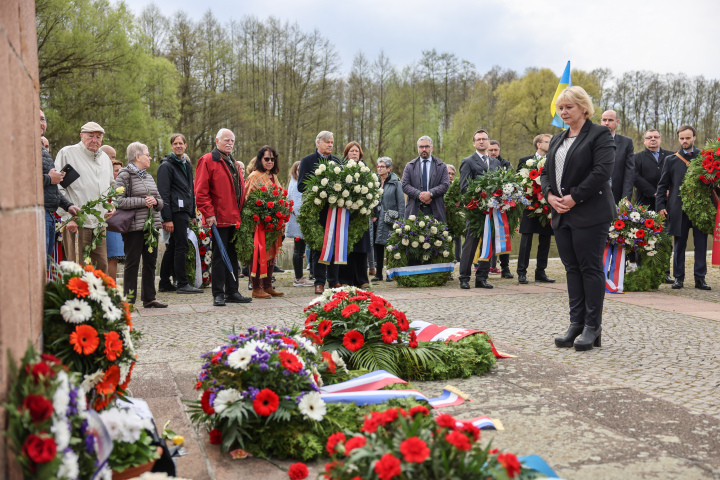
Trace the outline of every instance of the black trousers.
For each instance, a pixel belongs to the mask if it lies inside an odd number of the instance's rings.
[[[367,271],[367,258],[368,254],[365,252],[350,252],[348,255],[348,261],[346,265],[338,265],[338,271],[339,283],[346,285],[359,287],[368,284],[369,282]]]
[[[339,283],[338,272],[338,266],[333,261],[328,265],[319,263],[321,251],[311,249],[311,261],[313,270],[313,274],[315,278],[314,283],[315,286],[325,286],[326,281],[331,288],[335,285]]]
[[[170,277],[172,276],[178,287],[184,286],[189,283],[186,271],[186,258],[189,247],[187,230],[190,223],[190,215],[186,212],[177,212],[172,214],[172,221],[174,225],[174,230],[167,245],[161,264],[160,273],[160,287],[167,287],[171,285]]]
[[[296,237],[294,242],[293,257],[293,267],[295,275],[295,279],[299,279],[303,277],[303,261],[305,253],[306,245],[304,238]]]
[[[579,228],[562,226],[554,230],[557,245],[561,260],[565,267],[567,280],[570,312],[570,322],[595,327],[600,326],[602,321],[602,312],[605,293],[605,277],[603,265],[603,255],[609,224],[602,223],[591,227]]]
[[[124,284],[124,293],[126,296],[133,291],[133,297],[129,302],[134,304],[138,296],[137,293],[138,274],[140,266],[141,257],[142,259],[141,299],[144,304],[156,300],[155,276],[157,257],[157,247],[150,252],[145,244],[144,231],[135,231],[122,234],[125,253]]]
[[[379,243],[374,243],[373,246],[375,256],[376,274],[377,278],[383,279],[383,273],[384,261],[385,253],[387,245],[377,244]]]
[[[460,236],[456,236],[458,237],[453,237],[454,245],[454,252],[455,260],[459,262],[461,257],[462,251],[462,237]]]
[[[707,253],[707,234],[702,233],[697,227],[693,226],[687,216],[683,213],[681,225],[681,236],[674,236],[673,276],[677,279],[684,280],[685,274],[685,254],[690,229],[692,228],[695,251],[694,268],[694,274],[695,280],[701,280],[705,278],[707,271],[706,257]]]
[[[518,258],[517,275],[527,275],[527,270],[529,263],[534,234],[530,233],[522,234]],[[551,243],[551,235],[544,235],[538,234],[539,242],[537,253],[537,263],[535,273],[537,275],[545,272],[548,262],[549,251]]]
[[[462,251],[460,261],[459,281],[469,281],[471,276],[473,263],[472,263],[475,253],[480,242],[480,239],[475,237],[468,228],[465,233],[465,240],[462,246]],[[479,266],[476,272],[476,280],[487,280],[490,266],[490,261],[478,261]]]
[[[229,295],[238,292],[238,287],[239,269],[236,250],[231,241],[235,232],[235,227],[232,226],[228,227],[217,227],[220,239],[228,255],[234,277],[230,274],[220,253],[220,249],[217,244],[218,239],[213,234],[212,241],[213,250],[212,263],[212,293],[214,297],[222,294]]]
[[[510,255],[511,254],[508,253],[499,255],[501,268],[502,270],[509,268],[509,261]],[[491,267],[495,268],[497,264],[497,259],[498,255],[493,254],[490,261]]]

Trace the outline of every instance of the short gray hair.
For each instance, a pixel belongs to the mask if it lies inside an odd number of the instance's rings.
[[[321,141],[325,141],[326,142],[330,140],[332,138],[334,138],[334,134],[332,132],[328,131],[322,131],[318,133],[318,134],[315,141],[316,145]]]
[[[450,170],[451,170],[456,173],[457,172],[455,167],[454,166],[450,164],[446,164],[449,171]]]
[[[377,164],[381,163],[385,164],[386,168],[390,169],[392,166],[392,160],[390,157],[384,156],[377,159]]]
[[[233,138],[235,137],[234,133],[230,130],[226,128],[221,128],[217,133],[215,138],[218,139],[222,137],[223,132],[227,131],[228,132],[233,136]]]
[[[429,136],[425,135],[419,138],[417,142],[418,146],[421,141],[427,141],[429,142],[431,147],[433,146],[433,142],[431,138]]]
[[[133,163],[138,155],[143,155],[145,150],[148,150],[148,147],[146,145],[139,142],[134,142],[129,144],[127,148],[127,157],[128,161]]]

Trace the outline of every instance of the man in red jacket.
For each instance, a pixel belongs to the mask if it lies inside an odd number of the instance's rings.
[[[218,131],[215,141],[217,147],[199,159],[197,167],[194,186],[197,206],[203,217],[203,222],[209,227],[216,224],[219,235],[212,236],[214,254],[212,261],[212,290],[214,306],[225,306],[226,302],[237,303],[250,303],[252,298],[244,297],[238,292],[238,265],[237,254],[232,242],[234,233],[241,220],[240,214],[245,198],[243,173],[237,167],[236,161],[231,155],[235,140],[234,134],[229,129],[223,128]],[[217,246],[218,241],[222,242],[228,254],[233,271],[231,275],[222,259]]]

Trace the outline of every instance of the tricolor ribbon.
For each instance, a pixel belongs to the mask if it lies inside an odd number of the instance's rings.
[[[623,289],[625,266],[625,249],[616,244],[606,244],[603,257],[605,280],[606,285],[605,290],[609,293],[623,293]]]
[[[251,273],[252,276],[258,278],[265,278],[268,276],[267,267],[267,259],[265,239],[265,229],[263,224],[257,224],[254,235],[254,242],[253,263]]]
[[[720,266],[720,202],[718,202],[718,207],[715,220],[715,226],[713,234],[712,245],[712,255],[711,264],[714,265]]]
[[[195,279],[187,279],[192,281],[192,285],[199,289],[202,284],[202,272],[200,255],[199,250],[199,244],[198,239],[194,231],[189,228],[187,230],[188,239],[192,244],[195,251]]]
[[[388,278],[392,278],[398,276],[405,276],[431,273],[452,272],[454,269],[454,263],[438,263],[440,264],[417,265],[413,266],[399,267],[389,269],[386,273]]]
[[[334,264],[347,264],[349,226],[350,220],[350,210],[339,207],[332,207],[328,212],[325,229],[325,233],[319,263],[328,264],[334,259]]]
[[[493,208],[490,213],[486,214],[483,235],[481,242],[478,246],[473,263],[481,260],[485,261],[490,259],[493,254],[501,254],[511,252],[511,237],[512,233],[509,227],[509,222],[506,211],[497,208]],[[493,240],[493,225],[494,227],[494,243]],[[493,242],[494,244],[494,252],[493,249]]]
[[[427,322],[415,320],[409,325],[411,329],[415,330],[418,341],[424,341],[428,342],[437,341],[457,341],[468,336],[476,334],[483,334],[487,335],[486,332],[470,329],[445,327]],[[498,351],[495,347],[491,340],[488,340],[491,346],[493,353],[496,358],[514,358],[514,356]]]

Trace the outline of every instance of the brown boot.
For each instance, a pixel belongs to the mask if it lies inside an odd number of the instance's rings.
[[[275,291],[271,285],[270,287],[266,287],[264,290],[265,293],[268,294],[273,297],[279,297],[284,295],[284,293]]]
[[[262,288],[253,288],[252,293],[252,297],[254,298],[267,299],[271,298],[270,294],[265,292]]]

